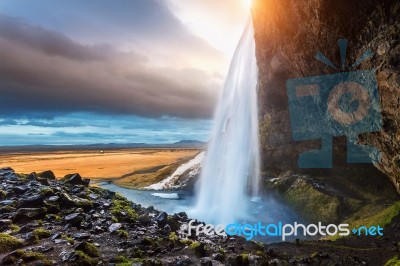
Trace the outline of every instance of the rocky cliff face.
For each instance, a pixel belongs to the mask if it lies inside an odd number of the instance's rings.
[[[259,100],[261,123],[261,136],[264,170],[267,175],[278,175],[289,169],[318,176],[333,176],[338,179],[342,178],[367,181],[382,187],[390,186],[389,179],[400,193],[400,59],[400,0],[377,1],[369,0],[363,1],[327,0],[296,1],[292,0],[255,0],[253,7],[253,18],[255,30],[256,52],[259,68]],[[367,50],[371,49],[374,55],[359,65],[355,70],[374,69],[377,78],[383,124],[380,131],[358,135],[358,142],[376,147],[381,153],[381,160],[372,165],[347,165],[346,160],[346,138],[334,138],[333,152],[334,156],[334,168],[325,170],[298,169],[297,162],[299,154],[304,151],[317,148],[321,145],[319,140],[313,140],[297,142],[292,140],[286,83],[288,79],[335,73],[341,70],[331,68],[314,59],[316,52],[320,51],[336,65],[341,66],[338,39],[348,39],[347,61],[350,65]],[[343,71],[351,71],[347,66]]]

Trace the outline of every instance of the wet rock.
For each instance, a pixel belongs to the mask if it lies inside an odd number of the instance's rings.
[[[188,256],[180,256],[182,257],[178,257],[175,262],[177,264],[175,265],[184,266],[193,265],[193,263]]]
[[[54,247],[46,245],[42,245],[37,247],[33,250],[43,253],[46,253],[51,251],[54,250]]]
[[[75,226],[79,226],[83,220],[83,218],[80,213],[73,213],[64,217],[64,221],[68,224]]]
[[[281,263],[279,259],[276,258],[268,261],[268,265],[272,265],[277,266],[281,265]]]
[[[206,253],[205,244],[203,243],[198,243],[198,244],[193,246],[192,249],[193,247],[194,252],[197,256],[202,257],[206,255]]]
[[[171,228],[167,223],[163,228],[163,233],[165,234],[169,234],[171,232]]]
[[[8,168],[4,168],[0,169],[0,177],[7,180],[18,180],[18,176],[17,176],[12,168],[6,167]]]
[[[158,224],[161,228],[162,227],[167,223],[168,214],[165,212],[163,212],[159,214],[155,219],[155,220]]]
[[[47,201],[52,203],[57,202],[61,199],[60,198],[59,196],[50,196],[47,200]]]
[[[34,219],[41,219],[45,217],[47,211],[48,210],[44,207],[40,208],[22,208],[18,209],[14,216],[13,220],[16,222],[33,220]]]
[[[47,170],[37,174],[37,176],[43,178],[53,180],[57,179],[56,178],[54,174],[51,170]]]
[[[54,242],[56,244],[67,244],[68,242],[68,240],[64,239],[55,239]]]
[[[149,206],[149,208],[148,206],[146,210],[150,212],[154,212],[155,210],[156,209],[152,206]]]
[[[182,220],[187,220],[188,218],[186,213],[184,212],[180,212],[176,214],[173,215],[176,216],[177,219]]]
[[[2,200],[4,201],[0,201],[0,206],[8,206],[13,205],[17,202],[14,200]]]
[[[85,240],[89,239],[91,235],[89,233],[79,232],[75,234],[74,235],[74,239],[79,240]]]
[[[36,173],[34,172],[30,173],[28,176],[28,180],[32,181],[36,181],[37,177]]]
[[[112,233],[122,228],[122,224],[120,223],[114,223],[110,225],[108,229],[108,231]]]
[[[218,261],[222,262],[224,259],[224,255],[223,255],[220,253],[216,253],[212,255],[212,259]]]
[[[140,216],[139,216],[138,220],[141,224],[145,226],[150,224],[151,222],[151,218],[148,216],[150,215],[144,214]]]
[[[10,219],[1,219],[0,222],[0,231],[4,231],[12,224],[12,220]]]
[[[12,188],[13,192],[18,195],[22,195],[23,194],[29,189],[28,186],[24,185],[20,185],[22,186],[16,186]]]
[[[72,256],[73,252],[68,251],[64,250],[59,254],[59,258],[64,262],[69,261]]]
[[[60,195],[60,201],[61,207],[66,208],[68,208],[75,207],[75,203],[74,201],[68,193],[65,192]]]
[[[82,177],[77,173],[75,174],[67,175],[62,179],[66,182],[65,183],[73,185],[79,185],[88,186],[90,182],[90,180],[88,179],[82,179]]]
[[[44,200],[43,196],[39,194],[36,194],[22,199],[19,204],[21,208],[36,208],[42,205]]]
[[[53,240],[57,239],[61,237],[61,234],[60,233],[56,233],[51,236],[51,240]]]
[[[88,197],[92,200],[97,200],[99,197],[97,194],[93,193],[89,194]]]
[[[200,265],[205,266],[213,266],[212,259],[208,257],[206,257],[201,259],[200,260]]]
[[[3,206],[5,207],[1,207],[0,210],[0,214],[10,213],[14,213],[16,212],[16,208],[15,208],[11,206]]]
[[[37,177],[36,180],[38,182],[42,185],[46,186],[50,186],[50,184],[47,178],[43,178]]]
[[[22,233],[27,233],[32,231],[40,225],[35,221],[34,222],[28,223],[24,225],[21,227],[19,232]]]

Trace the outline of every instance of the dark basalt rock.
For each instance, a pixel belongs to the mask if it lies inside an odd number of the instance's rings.
[[[16,222],[28,221],[31,220],[44,218],[46,214],[47,210],[45,207],[40,207],[42,208],[21,208],[17,210],[13,218],[13,221]]]
[[[65,182],[65,183],[73,185],[79,185],[88,186],[90,182],[90,180],[88,179],[82,179],[82,177],[77,173],[75,174],[66,175],[63,179]]]
[[[17,176],[12,168],[2,168],[0,171],[0,177],[1,177],[8,180],[18,180],[18,176]]]
[[[34,195],[23,198],[22,199],[19,203],[19,206],[22,208],[33,208],[42,205],[44,201],[44,197],[42,195],[38,194],[37,194],[35,195]]]
[[[155,219],[155,220],[158,224],[161,227],[165,226],[167,222],[168,214],[165,212],[163,212],[159,214]]]
[[[65,215],[64,221],[68,224],[75,226],[79,226],[83,220],[83,218],[81,214],[79,213],[73,213],[66,216]]]
[[[108,231],[112,233],[122,228],[122,224],[120,223],[114,223],[110,225],[108,229]]]
[[[53,172],[49,170],[42,172],[37,174],[37,176],[43,178],[53,180],[57,179],[56,178]]]
[[[1,266],[11,261],[15,263],[21,258],[30,260],[23,263],[42,266],[41,260],[46,259],[52,260],[55,265],[96,265],[100,262],[105,265],[138,261],[143,265],[267,265],[268,261],[280,265],[288,265],[290,260],[293,264],[326,265],[346,265],[343,260],[354,264],[364,262],[370,265],[381,265],[396,254],[400,240],[400,216],[393,219],[393,224],[385,229],[385,238],[375,240],[370,245],[371,239],[350,239],[359,243],[349,248],[336,247],[337,243],[314,242],[310,245],[299,245],[288,243],[276,246],[272,245],[265,247],[260,244],[237,237],[227,237],[199,235],[188,236],[179,228],[188,222],[188,217],[184,212],[170,216],[153,208],[143,208],[139,205],[130,202],[118,195],[100,189],[65,183],[62,181],[52,180],[48,186],[23,178],[11,180],[0,176],[0,190],[4,191],[3,209],[8,208],[12,212],[0,214],[0,231],[4,232],[24,241],[18,244],[21,248],[18,252],[2,254]],[[115,207],[119,202],[118,213],[136,213],[139,218],[127,221],[116,216]],[[15,197],[15,186],[28,186],[22,197]],[[12,206],[36,203],[36,208],[21,208],[17,210]],[[368,249],[379,250],[380,256],[364,252]],[[86,204],[94,199],[99,204]],[[95,193],[98,197],[88,197]],[[37,196],[42,195],[44,201]],[[60,208],[52,207],[59,204]],[[362,245],[361,249],[354,248]],[[201,224],[196,221],[194,225]],[[82,206],[82,200],[86,203]],[[19,230],[13,223],[19,226]]]

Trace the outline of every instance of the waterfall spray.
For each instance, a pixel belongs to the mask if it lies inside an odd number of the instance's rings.
[[[197,185],[196,204],[193,215],[205,221],[213,223],[231,223],[247,215],[246,208],[251,196],[259,194],[260,160],[257,97],[257,87],[258,71],[255,54],[255,44],[252,21],[250,17],[234,54],[219,103],[216,110],[211,138],[203,165],[200,178]]]

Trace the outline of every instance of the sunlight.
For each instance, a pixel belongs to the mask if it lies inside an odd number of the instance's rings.
[[[251,9],[252,5],[252,2],[254,1],[250,0],[243,0],[246,7],[246,8]]]

